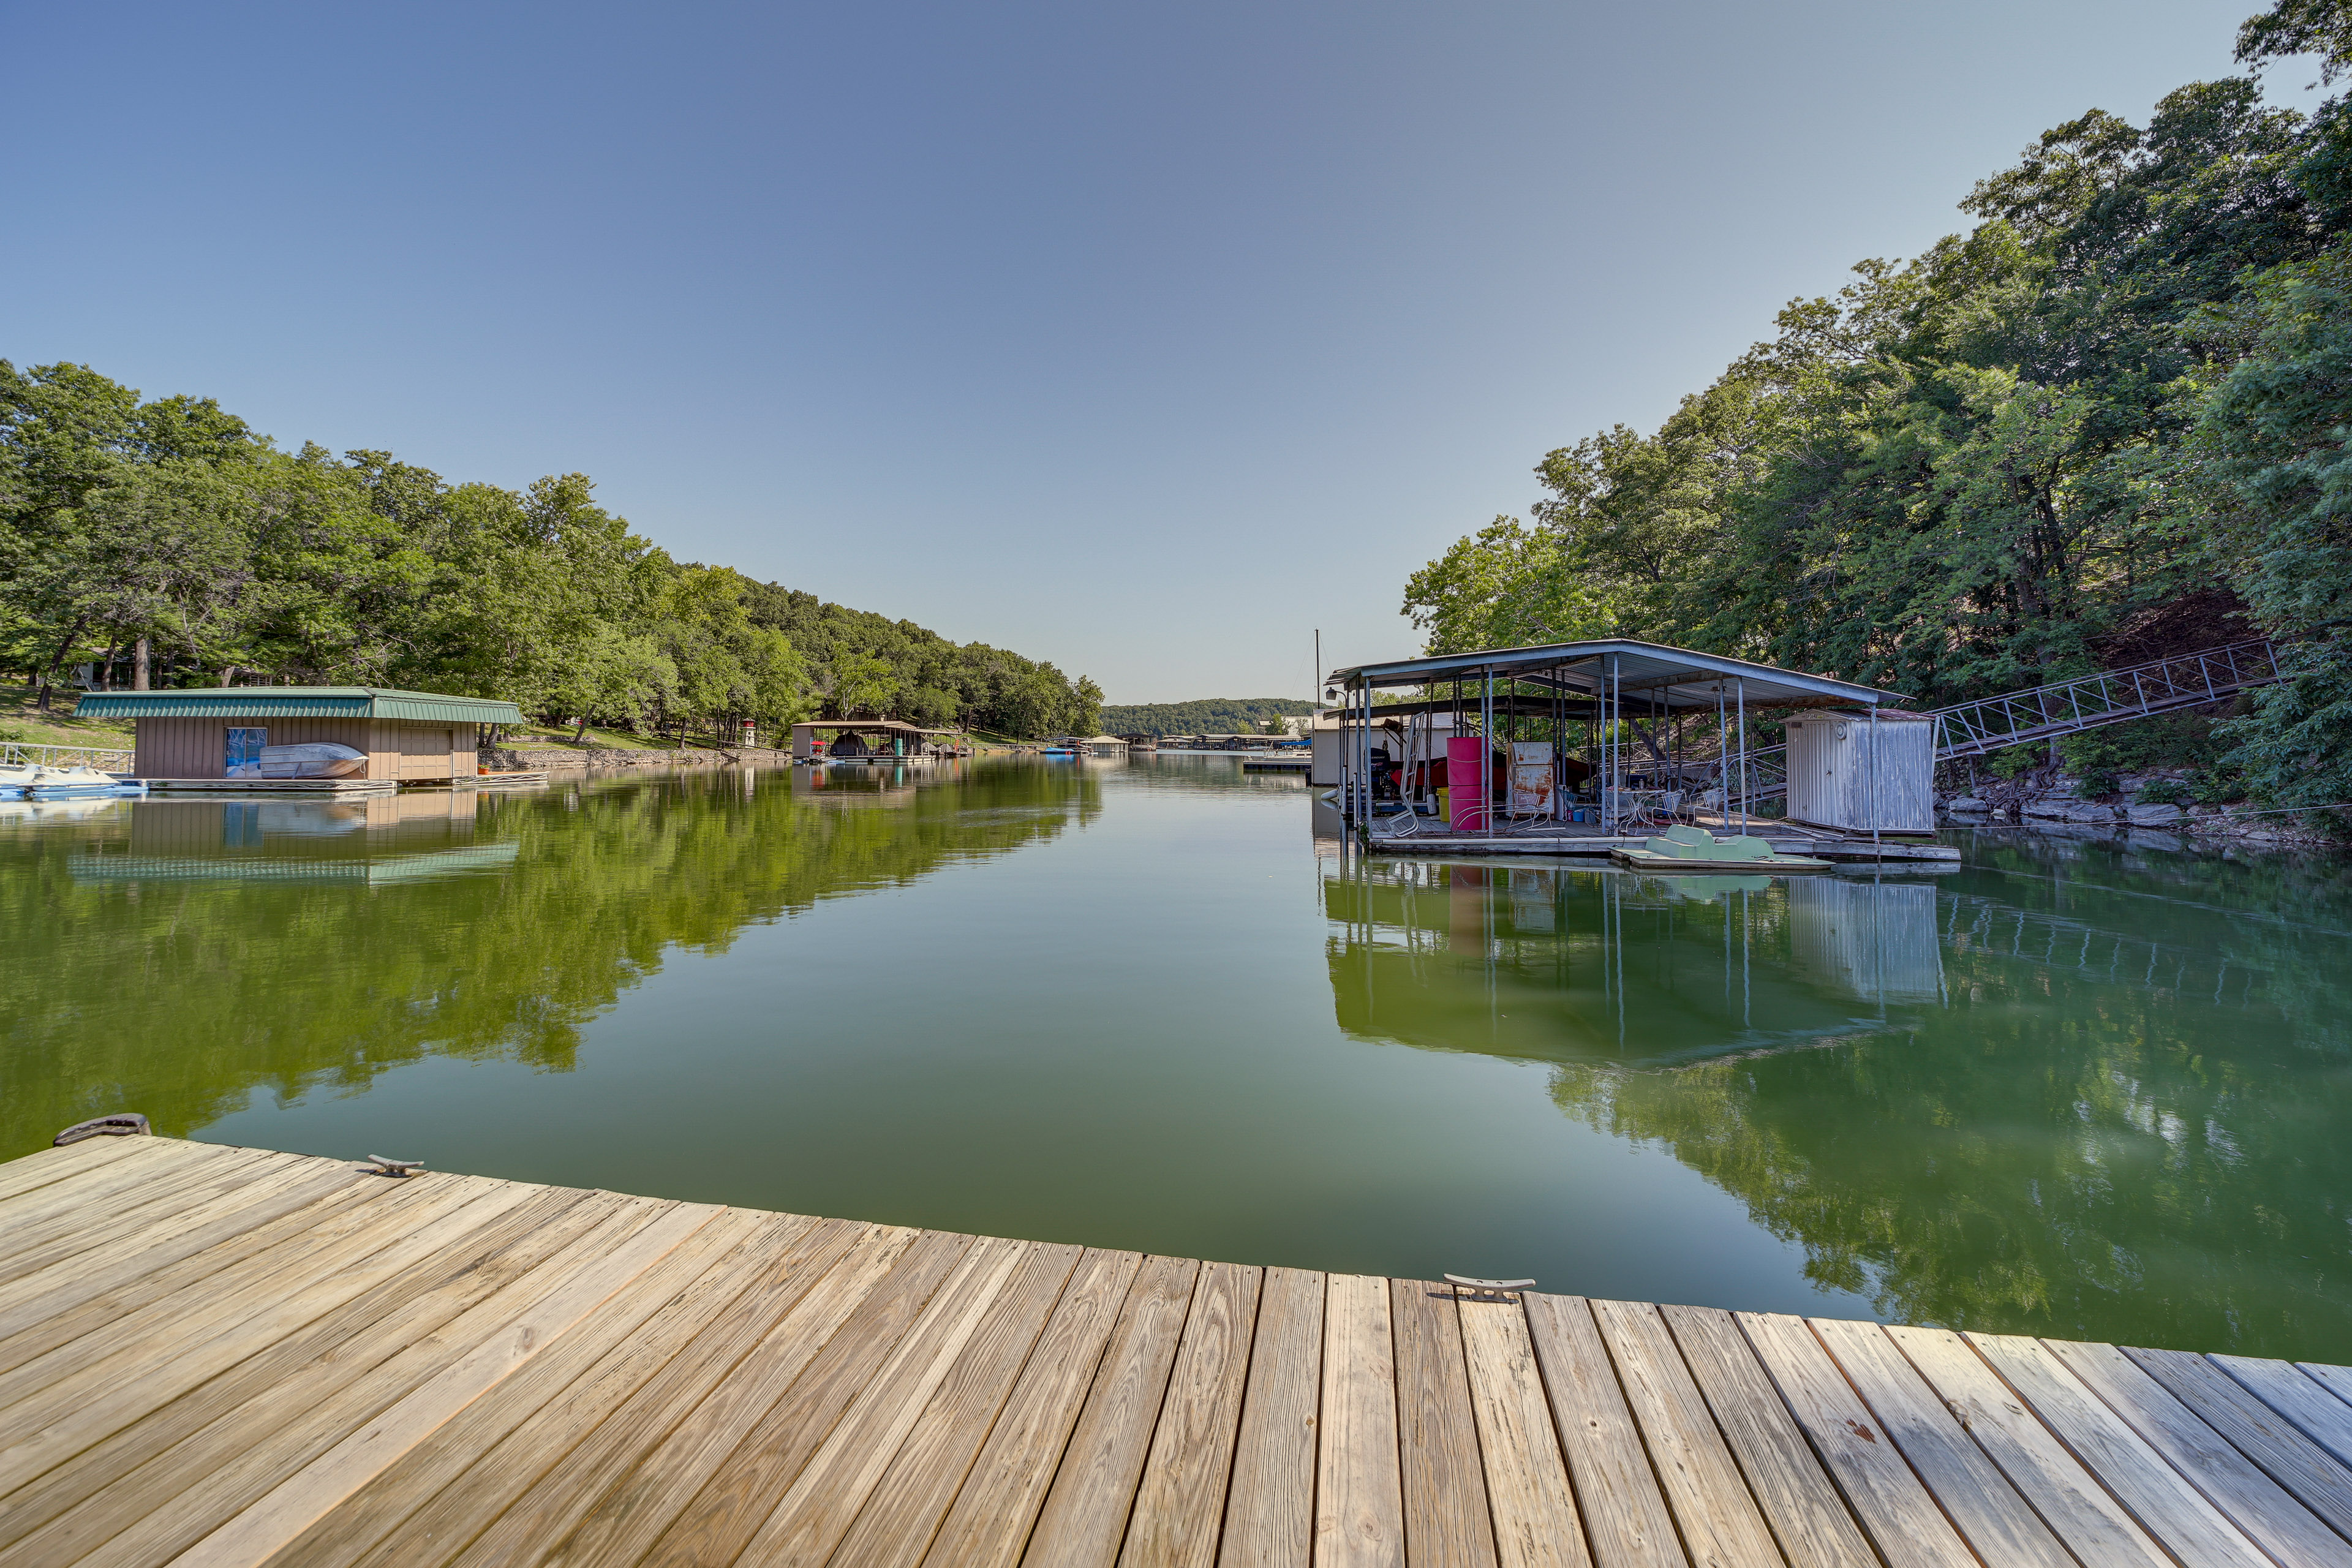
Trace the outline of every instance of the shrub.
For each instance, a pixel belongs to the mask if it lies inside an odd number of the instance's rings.
[[[2084,798],[2098,799],[2115,796],[2120,790],[2120,779],[2112,767],[2095,765],[2074,773],[2077,793]]]
[[[2218,765],[2193,773],[2186,783],[2193,802],[2207,805],[2220,805],[2243,799],[2247,793],[2242,773],[2234,766]]]
[[[1992,753],[1985,759],[1986,771],[2003,780],[2011,780],[2041,763],[2046,755],[2046,749],[2040,742],[2011,748]]]

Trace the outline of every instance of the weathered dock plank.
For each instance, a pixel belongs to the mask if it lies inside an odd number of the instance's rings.
[[[1396,1279],[1391,1288],[1408,1557],[1431,1568],[1496,1568],[1496,1552],[1457,1303],[1451,1287]]]
[[[141,1138],[95,1140],[0,1166],[0,1254],[30,1265],[0,1284],[0,1568],[188,1564],[325,1568],[815,1564],[1251,1568],[1796,1565],[2289,1563],[2352,1568],[2352,1373],[2342,1368],[1529,1293],[1472,1299],[1442,1285],[942,1234],[436,1173],[393,1179],[340,1162]]]

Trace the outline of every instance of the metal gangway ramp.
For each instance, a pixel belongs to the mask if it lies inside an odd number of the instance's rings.
[[[1936,724],[1935,759],[1938,762],[1983,755],[2015,745],[2213,703],[2285,679],[2273,642],[2260,638],[2179,655],[2119,669],[2104,670],[1925,712]],[[1786,793],[1786,746],[1779,745],[1749,752],[1750,800],[1776,799]]]

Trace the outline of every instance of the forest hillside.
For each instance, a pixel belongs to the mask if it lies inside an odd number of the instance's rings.
[[[1233,734],[1264,731],[1271,720],[1309,714],[1316,710],[1313,704],[1297,700],[1220,698],[1173,703],[1106,706],[1100,712],[1103,731],[1118,735]]]
[[[2294,805],[2352,800],[2352,106],[2340,92],[2308,114],[2266,104],[2252,71],[2288,57],[2315,55],[2331,88],[2352,65],[2352,2],[2283,0],[2240,29],[2236,74],[2179,87],[2140,125],[2095,108],[2046,132],[1964,196],[1970,226],[1909,260],[1865,259],[1836,292],[1788,304],[1775,329],[1652,431],[1615,426],[1546,453],[1535,468],[1541,499],[1461,539],[1409,581],[1403,605],[1437,652],[1616,633],[1728,653],[1902,689],[1930,707],[2249,635],[2285,638],[2295,676],[2216,726],[2150,723],[2163,744],[2193,752],[2219,798],[2247,793]]]
[[[913,623],[848,608],[720,566],[680,562],[596,504],[586,475],[547,476],[522,491],[446,479],[379,450],[283,449],[207,397],[149,398],[81,364],[17,367],[0,360],[0,667],[49,695],[85,665],[100,685],[173,687],[261,683],[383,686],[509,699],[535,715],[656,733],[719,731],[746,717],[769,729],[804,717],[893,716],[1025,736],[1094,731],[1101,692],[1090,679],[986,644],[957,644]]]

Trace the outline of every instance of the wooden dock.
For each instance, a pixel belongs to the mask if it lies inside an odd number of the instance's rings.
[[[2352,1564],[2352,1369],[1539,1294],[1470,1300],[1442,1285],[953,1235],[433,1173],[396,1179],[337,1161],[145,1137],[97,1139],[0,1165],[0,1564],[855,1564],[1356,1565],[1959,1568]]]

